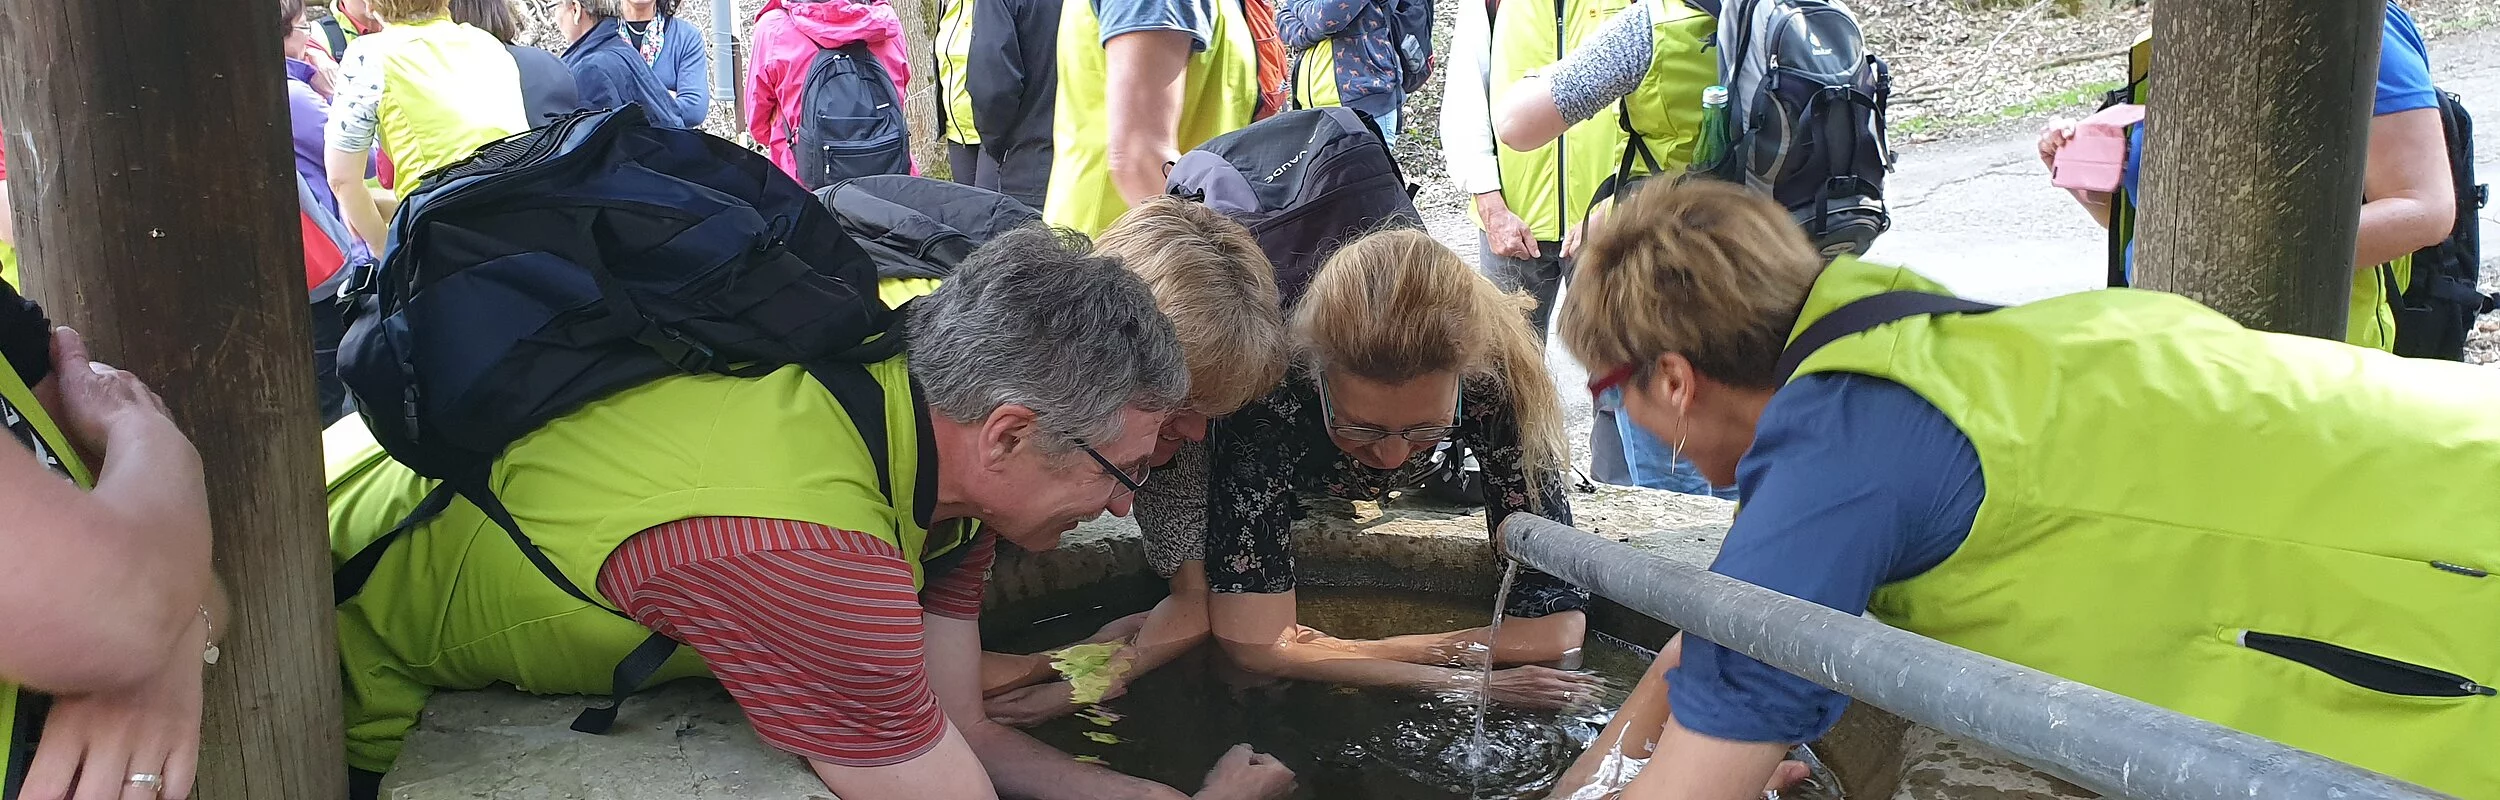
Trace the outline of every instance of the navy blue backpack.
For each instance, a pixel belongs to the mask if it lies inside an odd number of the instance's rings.
[[[756,377],[788,365],[804,365],[850,414],[880,464],[885,452],[883,391],[861,366],[899,353],[901,316],[878,300],[876,264],[816,198],[762,156],[700,131],[653,127],[638,105],[582,114],[489,145],[425,181],[399,208],[380,265],[361,268],[342,291],[347,326],[338,369],[365,423],[394,460],[441,483],[412,513],[333,572],[336,602],[353,598],[392,544],[457,499],[467,499],[505,530],[527,558],[565,593],[604,608],[552,564],[488,488],[488,469],[512,442],[582,405],[663,377],[691,372]],[[677,644],[656,633],[616,669],[616,703],[655,673]],[[574,728],[599,734],[614,722],[615,704],[586,711]]]

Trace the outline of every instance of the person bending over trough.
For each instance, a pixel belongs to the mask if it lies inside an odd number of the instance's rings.
[[[2252,331],[2182,296],[2117,288],[1974,312],[1917,272],[1842,257],[1827,265],[1779,204],[1744,187],[1701,181],[1640,189],[1592,239],[1562,313],[1562,340],[1594,376],[1591,393],[1685,452],[1712,481],[1738,485],[1744,501],[1712,570],[1744,581],[2279,742],[2454,794],[2487,796],[2500,782],[2500,760],[2460,757],[2458,748],[2500,737],[2500,579],[2500,527],[2488,503],[2500,469],[2500,370],[2388,354],[2324,339]],[[1593,781],[1609,754],[1651,759],[1624,795],[1635,800],[1756,798],[1791,745],[1819,738],[1835,724],[1848,698],[1699,638],[1676,637],[1562,787]]]
[[[512,445],[494,464],[491,487],[544,551],[596,604],[567,595],[471,504],[457,501],[384,552],[363,589],[339,608],[350,760],[367,795],[374,794],[433,690],[506,683],[537,693],[607,693],[618,661],[657,632],[681,644],[653,682],[709,674],[725,685],[765,744],[799,757],[843,800],[1183,799],[1183,792],[1084,763],[984,717],[977,622],[996,539],[1047,550],[1070,528],[1104,513],[1126,514],[1166,416],[1187,397],[1187,377],[1171,330],[1142,284],[1078,238],[1030,229],[1006,234],[977,250],[942,287],[914,303],[906,353],[862,369],[850,389],[884,399],[888,457],[880,463],[828,387],[797,365],[752,378],[676,374],[587,404]],[[330,509],[334,554],[343,559],[404,517],[433,486],[374,447],[359,421],[331,428]],[[1292,789],[1291,771],[1243,746],[1225,756],[1196,796],[1202,800],[1273,800]]]
[[[1172,460],[1139,492],[1138,517],[1157,571],[1173,578],[1173,595],[1151,612],[1123,657],[1136,661],[1115,687],[1179,655],[1211,632],[1230,658],[1251,672],[1272,677],[1372,686],[1456,690],[1473,684],[1486,637],[1483,629],[1365,641],[1339,639],[1298,624],[1291,533],[1299,491],[1370,500],[1408,484],[1434,445],[1455,438],[1480,453],[1490,487],[1489,529],[1519,510],[1568,520],[1559,474],[1565,457],[1559,404],[1524,312],[1525,297],[1504,294],[1421,231],[1387,231],[1350,243],[1324,266],[1287,321],[1265,313],[1274,292],[1272,269],[1239,227],[1194,204],[1173,200],[1143,204],[1105,234],[1107,249],[1134,243],[1126,262],[1146,277],[1178,330],[1196,383],[1191,407],[1166,426],[1163,443]],[[1532,569],[1517,580],[1496,659],[1505,665],[1557,661],[1579,648],[1584,629],[1583,593]],[[1494,672],[1492,694],[1499,701],[1555,708],[1585,697],[1593,684],[1587,677],[1534,665]],[[1026,723],[1066,710],[1067,685],[1050,682],[993,700],[993,715]],[[1141,215],[1179,215],[1195,211],[1211,219],[1141,227]],[[1289,350],[1239,345],[1281,341]],[[1044,663],[1024,675],[1047,678]],[[1153,234],[1128,241],[1129,230]]]

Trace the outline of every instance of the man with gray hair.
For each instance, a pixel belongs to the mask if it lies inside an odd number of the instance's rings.
[[[1180,791],[1079,762],[982,714],[977,622],[996,538],[1044,550],[1077,524],[1106,512],[1127,515],[1165,418],[1187,398],[1187,376],[1173,332],[1142,281],[1074,235],[1030,228],[1003,236],[974,254],[944,286],[912,306],[905,354],[879,363],[811,371],[792,366],[762,376],[674,375],[589,404],[517,442],[494,464],[495,493],[558,569],[596,590],[592,603],[565,594],[473,506],[457,502],[394,546],[338,614],[347,690],[349,758],[364,794],[374,794],[433,688],[478,688],[500,681],[538,693],[604,693],[652,642],[680,644],[644,684],[711,673],[732,693],[764,742],[802,758],[844,800],[1033,798],[1182,798]],[[382,453],[352,420],[328,432],[333,540],[375,535],[409,513],[432,486]],[[1218,765],[1200,799],[1271,800],[1291,789],[1291,772],[1242,747]],[[884,425],[861,430],[844,408],[882,402]]]

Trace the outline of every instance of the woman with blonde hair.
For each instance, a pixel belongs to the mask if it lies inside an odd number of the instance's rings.
[[[1562,314],[1562,339],[1593,375],[1591,394],[1678,448],[1714,482],[1739,486],[1744,502],[1712,571],[1977,651],[2454,794],[2500,786],[2500,761],[2462,758],[2425,742],[2489,741],[2500,726],[2500,584],[2500,532],[2486,502],[2500,472],[2500,372],[2310,338],[2252,331],[2184,297],[2116,288],[2001,308],[1962,301],[1918,273],[1843,257],[1827,265],[1777,202],[1739,186],[1699,182],[1638,191],[1589,242]],[[1555,796],[1571,797],[1614,756],[1651,760],[1625,798],[1756,798],[1791,744],[1817,739],[1836,722],[1848,698],[1703,640],[1677,637]]]
[[[1420,230],[1385,230],[1348,243],[1323,266],[1301,298],[1283,298],[1291,313],[1273,313],[1274,273],[1244,230],[1197,204],[1157,197],[1142,204],[1104,235],[1103,250],[1121,253],[1147,280],[1179,333],[1193,380],[1192,411],[1164,431],[1173,457],[1139,493],[1136,509],[1155,566],[1173,580],[1174,594],[1144,620],[1125,679],[1144,673],[1212,634],[1240,667],[1265,676],[1368,686],[1456,689],[1473,686],[1487,638],[1483,629],[1365,641],[1338,639],[1297,624],[1291,531],[1300,491],[1371,500],[1413,482],[1433,447],[1452,438],[1470,446],[1485,466],[1491,528],[1516,511],[1569,520],[1561,483],[1567,450],[1559,401],[1524,312],[1527,297],[1504,293]],[[1556,661],[1581,646],[1584,594],[1544,574],[1527,571],[1515,584],[1496,660],[1509,665]],[[1499,701],[1556,708],[1586,696],[1593,683],[1583,676],[1533,665],[1494,672],[1491,691]],[[993,701],[994,718],[1030,722],[1064,710],[1065,684],[1044,684]],[[1188,267],[1188,260],[1155,255],[1176,250],[1218,251],[1223,270]],[[1167,226],[1140,227],[1140,214],[1164,217]],[[1208,235],[1194,239],[1173,227],[1196,227]]]

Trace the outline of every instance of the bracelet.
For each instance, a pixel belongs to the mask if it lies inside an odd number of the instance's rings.
[[[221,649],[215,637],[213,618],[206,607],[202,604],[199,608],[199,612],[205,631],[205,637],[201,658],[205,665],[213,666],[217,664],[221,656]]]

